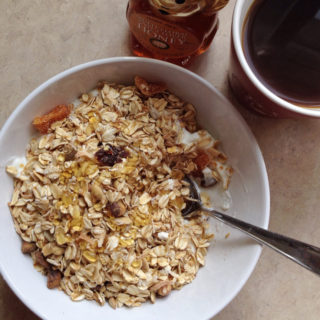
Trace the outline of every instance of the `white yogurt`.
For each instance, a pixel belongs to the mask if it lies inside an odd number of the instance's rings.
[[[17,175],[16,173],[15,177],[19,178],[21,175],[27,162],[27,160],[25,156],[21,156],[23,157],[16,157],[9,161],[8,166],[12,166],[13,167],[17,170]]]
[[[200,186],[199,185],[200,192],[205,194],[208,195],[210,202],[210,207],[215,209],[217,210],[221,210],[225,211],[230,209],[232,204],[232,200],[231,195],[229,191],[224,189],[221,183],[217,183],[215,186],[208,188],[204,188]]]
[[[199,140],[200,138],[198,132],[191,133],[187,130],[184,128],[182,128],[181,143],[187,145],[192,144]]]

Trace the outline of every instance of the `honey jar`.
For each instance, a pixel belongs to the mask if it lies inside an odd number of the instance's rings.
[[[130,45],[133,53],[138,56],[155,58],[167,61],[184,66],[188,66],[192,62],[193,58],[205,52],[209,47],[218,29],[218,19],[217,12],[227,4],[228,0],[129,0],[127,11],[127,17],[131,33]]]

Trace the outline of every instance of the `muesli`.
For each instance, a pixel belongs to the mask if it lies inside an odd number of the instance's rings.
[[[7,170],[14,178],[14,192],[9,205],[17,233],[22,237],[22,252],[31,254],[36,269],[46,275],[48,288],[59,288],[69,295],[73,301],[94,300],[103,305],[107,300],[112,308],[139,306],[147,300],[155,302],[157,296],[167,296],[172,290],[180,288],[194,279],[199,268],[204,265],[207,249],[213,236],[208,231],[207,218],[200,213],[187,220],[182,217],[181,212],[189,199],[188,183],[182,179],[187,175],[197,176],[205,186],[219,184],[226,190],[233,170],[226,164],[226,157],[218,148],[219,141],[212,138],[208,132],[199,128],[194,107],[169,92],[164,84],[151,84],[139,77],[135,77],[135,85],[128,86],[99,82],[97,89],[83,94],[73,105],[56,107],[48,114],[35,118],[33,124],[41,134],[31,140],[27,148],[25,164],[19,166],[14,163],[7,166]]]

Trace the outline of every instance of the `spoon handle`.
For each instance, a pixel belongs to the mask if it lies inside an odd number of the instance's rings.
[[[271,248],[316,274],[320,275],[320,248],[311,245],[264,229],[258,227],[211,209],[205,209],[211,216],[225,223],[230,226],[242,231],[261,244],[263,244]]]

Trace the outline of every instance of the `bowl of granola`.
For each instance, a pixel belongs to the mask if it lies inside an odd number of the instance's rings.
[[[180,214],[191,202],[185,175],[191,175],[201,184],[203,201],[217,208],[261,227],[267,227],[269,216],[269,191],[267,174],[260,150],[251,132],[237,111],[212,85],[192,72],[168,63],[155,60],[131,57],[122,57],[94,61],[69,69],[48,80],[25,98],[8,119],[0,132],[1,164],[0,267],[1,273],[11,288],[26,305],[43,319],[81,319],[109,317],[113,319],[208,319],[216,314],[231,301],[240,290],[254,269],[262,248],[238,232],[207,218],[201,211],[188,220]]]

